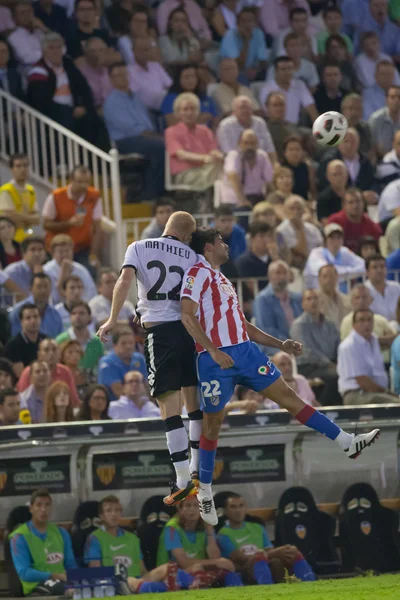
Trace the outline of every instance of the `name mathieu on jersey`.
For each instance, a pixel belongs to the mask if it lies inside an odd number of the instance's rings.
[[[138,288],[138,296],[137,311],[141,317],[141,322],[167,322],[181,320],[180,293],[183,278],[186,271],[198,261],[197,254],[186,245],[175,238],[168,236],[138,241],[128,246],[122,268],[130,267],[135,268]]]

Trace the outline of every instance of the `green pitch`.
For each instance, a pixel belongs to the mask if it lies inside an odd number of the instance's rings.
[[[272,600],[400,600],[400,575],[385,575],[377,577],[363,577],[340,580],[326,580],[310,583],[304,583],[282,584],[270,586],[253,586],[238,588],[218,589],[168,593],[167,596],[158,594],[142,594],[138,597],[142,600],[163,600],[184,600],[225,600]],[[127,600],[137,600],[138,596],[123,597]]]

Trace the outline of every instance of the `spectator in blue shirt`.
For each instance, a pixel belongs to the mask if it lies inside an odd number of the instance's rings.
[[[123,329],[113,334],[113,351],[100,359],[98,373],[98,383],[105,385],[110,393],[110,398],[113,402],[123,395],[124,385],[124,376],[130,371],[139,371],[143,376],[145,380],[146,393],[149,395],[147,380],[147,372],[143,355],[135,351],[135,347],[136,341],[133,332],[129,329]]]
[[[41,270],[41,267],[46,258],[45,247],[43,239],[35,236],[29,236],[21,244],[22,260],[12,263],[5,268],[4,272],[23,292],[28,294],[30,291],[33,275],[35,271]]]
[[[49,301],[52,289],[52,283],[50,277],[46,274],[41,272],[33,274],[31,289],[31,296],[16,304],[9,315],[12,331],[12,337],[21,332],[20,311],[23,305],[30,303],[35,304],[39,310],[41,318],[41,322],[40,333],[48,337],[53,338],[63,332],[63,325],[61,317],[58,311],[53,307],[49,305]]]
[[[229,254],[230,260],[234,261],[247,250],[245,233],[244,229],[235,223],[234,210],[229,204],[223,204],[216,208],[214,213],[215,221],[214,225],[220,232],[224,242],[229,246]]]
[[[134,152],[141,154],[149,163],[146,169],[144,190],[140,198],[142,200],[150,200],[163,195],[164,189],[164,171],[165,149],[164,142],[161,136],[154,131],[154,127],[146,108],[140,99],[130,91],[127,66],[123,63],[116,63],[110,67],[110,78],[114,88],[106,99],[103,107],[105,123],[110,137],[122,154],[128,154]]]
[[[389,254],[386,260],[386,265],[388,273],[387,278],[388,280],[397,281],[399,280],[399,273],[394,273],[394,271],[400,272],[400,247]]]
[[[376,32],[381,42],[382,52],[391,55],[396,62],[399,62],[400,50],[400,28],[389,19],[388,12],[388,4],[387,0],[370,0],[368,6],[362,2],[365,6],[360,6],[360,3],[349,0],[353,5],[355,14],[351,17],[354,21],[351,26],[354,27],[354,37],[353,42],[356,55],[360,50],[360,38],[363,32],[371,31]],[[343,5],[343,14],[345,9]]]
[[[263,78],[268,56],[268,51],[265,40],[265,36],[261,29],[256,26],[256,16],[252,8],[246,7],[241,11],[237,17],[237,29],[231,29],[227,31],[222,40],[219,53],[221,58],[231,58],[237,60],[240,72],[239,76],[239,80],[242,84],[247,85],[251,82],[259,78]]]
[[[375,84],[371,86],[364,88],[362,92],[363,106],[363,115],[365,120],[368,120],[371,115],[378,110],[384,108],[386,104],[386,97],[389,90],[394,85],[395,79],[396,68],[394,64],[388,60],[382,60],[377,64],[375,74]]]
[[[168,127],[177,124],[180,120],[178,116],[173,109],[175,99],[182,93],[188,92],[193,93],[199,98],[200,104],[200,112],[197,123],[211,126],[215,123],[219,112],[213,98],[201,92],[199,79],[195,65],[189,64],[185,64],[176,70],[173,83],[163,101],[160,109],[165,118],[165,122]]]
[[[255,298],[253,310],[257,328],[258,327],[264,331],[268,331],[270,335],[282,340],[290,338],[289,331],[290,327],[294,320],[303,313],[301,295],[290,292],[287,289],[290,277],[290,270],[288,265],[284,261],[276,260],[269,265],[268,272],[269,285]],[[261,349],[268,355],[272,355],[276,353],[277,349],[261,346]]]

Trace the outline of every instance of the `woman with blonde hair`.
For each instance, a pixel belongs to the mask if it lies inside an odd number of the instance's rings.
[[[69,422],[73,421],[72,399],[69,387],[64,382],[56,381],[48,389],[45,397],[44,410],[44,419],[46,423],[59,422]]]
[[[275,212],[279,220],[280,221],[284,221],[285,215],[283,208],[283,205],[285,201],[292,193],[294,182],[293,172],[287,167],[277,165],[274,170],[272,181],[274,191],[269,194],[266,199],[268,203],[274,206]]]

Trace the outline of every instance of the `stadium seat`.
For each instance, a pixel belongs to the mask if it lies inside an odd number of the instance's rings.
[[[339,520],[343,562],[345,567],[351,569],[371,570],[381,573],[400,570],[400,558],[399,551],[396,545],[396,538],[399,522],[399,514],[382,506],[375,490],[369,483],[358,483],[349,487],[344,494],[342,499]]]
[[[99,503],[96,501],[85,501],[78,505],[74,515],[71,530],[71,537],[74,554],[78,565],[84,566],[83,561],[84,549],[87,538],[94,530],[100,526],[99,509]]]
[[[296,545],[317,574],[333,574],[342,569],[337,556],[334,540],[335,526],[335,518],[319,510],[311,493],[304,487],[291,487],[284,492],[280,499],[275,524],[275,546],[281,546],[287,544]]]
[[[28,506],[17,506],[11,510],[8,516],[5,527],[3,541],[4,539],[4,549],[5,571],[7,573],[9,590],[12,597],[23,597],[22,587],[13,563],[10,546],[10,542],[8,536],[20,525],[30,520],[31,516]]]
[[[175,513],[175,508],[166,506],[163,502],[163,496],[152,496],[146,500],[141,509],[139,525],[137,529],[137,534],[140,540],[144,563],[147,569],[150,570],[156,567],[158,544],[161,533],[165,525]]]

